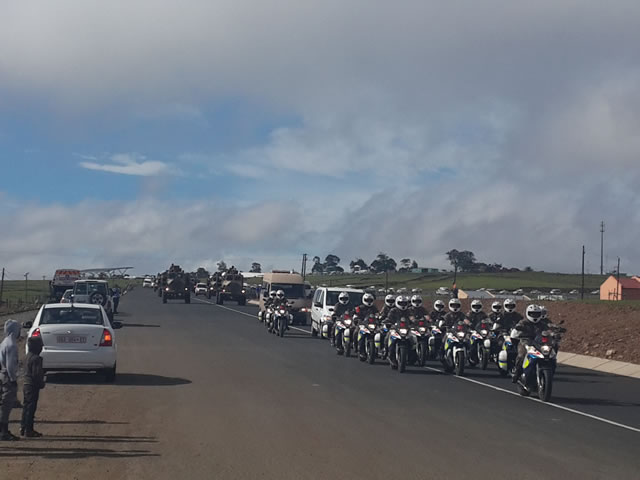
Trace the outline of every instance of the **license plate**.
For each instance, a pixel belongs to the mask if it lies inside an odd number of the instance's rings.
[[[84,336],[73,335],[69,336],[57,336],[57,343],[83,344],[86,343],[87,339],[88,338]]]

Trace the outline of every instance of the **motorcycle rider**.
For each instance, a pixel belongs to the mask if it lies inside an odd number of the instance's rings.
[[[471,328],[475,330],[479,330],[481,322],[486,322],[488,315],[483,310],[483,306],[481,300],[473,300],[471,303],[471,310],[467,315],[470,322]]]
[[[276,297],[273,303],[273,306],[276,307],[282,306],[287,307],[288,305],[288,301],[286,298],[285,292],[282,290],[277,290],[276,295]]]
[[[384,301],[384,305],[380,313],[379,317],[381,321],[387,318],[389,312],[395,305],[395,296],[391,294],[387,294],[389,295],[386,295]]]
[[[502,305],[503,304],[498,301],[494,301],[492,304],[491,309],[492,310],[490,314],[489,313],[489,318],[494,325],[496,323],[501,324],[502,316]]]
[[[501,319],[501,326],[505,331],[510,332],[519,322],[523,320],[523,316],[518,312],[516,310],[516,302],[512,299],[506,299],[503,304],[504,308],[504,313]]]
[[[264,300],[264,310],[262,313],[262,320],[266,322],[266,318],[267,312],[274,304],[275,301],[277,297],[277,292],[274,290],[270,290],[268,297]]]
[[[344,314],[351,313],[351,308],[349,304],[350,300],[349,294],[343,291],[339,294],[338,299],[338,303],[334,307],[333,315],[333,319],[334,325]],[[342,345],[337,345],[336,341],[338,330],[337,325],[334,329],[331,341],[331,346],[336,346],[338,350],[338,354],[342,354]]]
[[[515,370],[512,379],[513,383],[517,383],[523,371],[523,364],[527,351],[527,346],[541,333],[544,328],[540,322],[542,315],[542,309],[537,305],[531,304],[526,309],[526,317],[516,324],[514,328],[519,332],[519,336],[518,351],[515,363]]]
[[[390,363],[394,369],[398,366],[395,349],[394,346],[395,342],[391,336],[391,332],[399,325],[402,319],[406,319],[408,324],[406,328],[410,328],[411,324],[409,317],[409,310],[408,312],[409,301],[407,297],[400,295],[395,299],[395,307],[390,310],[387,318],[388,322],[392,323],[394,326],[388,333],[385,339],[385,343],[387,346],[388,352],[388,356]],[[411,338],[410,340],[412,344],[415,340]]]
[[[445,313],[445,303],[441,300],[436,300],[433,305],[433,311],[429,314],[432,324],[438,326],[440,321],[444,319]]]
[[[357,317],[357,324],[366,323],[369,316],[378,314],[378,310],[374,303],[375,299],[373,295],[369,293],[365,293],[362,297],[362,304],[355,309],[355,314]],[[356,344],[356,352],[359,353],[361,358],[366,357],[366,349],[364,343],[364,338],[359,338]]]
[[[425,319],[428,315],[427,311],[423,304],[423,298],[419,295],[413,295],[410,301],[411,305],[409,308],[409,315],[414,318],[414,321],[420,321]]]
[[[448,305],[449,311],[444,317],[444,323],[446,328],[451,328],[456,326],[459,322],[463,321],[468,324],[468,320],[466,316],[461,310],[462,305],[459,299],[455,298],[451,298]]]

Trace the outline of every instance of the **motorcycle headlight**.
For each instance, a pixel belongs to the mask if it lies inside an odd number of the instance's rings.
[[[463,339],[465,336],[465,332],[459,331],[461,332],[457,332],[457,337],[461,339]]]
[[[541,352],[544,354],[549,354],[551,349],[550,348],[549,346],[545,345],[541,347]]]
[[[421,333],[426,333],[426,329],[425,327],[421,327],[417,330]]]
[[[402,335],[406,335],[408,332],[409,331],[405,328],[401,328],[400,330],[399,328],[399,333]]]
[[[352,320],[348,319],[344,321],[345,325],[350,326],[352,322]]]
[[[374,330],[376,328],[375,324],[369,324],[368,327],[370,330]]]
[[[481,335],[486,336],[487,336],[488,332],[488,331],[483,329],[483,330],[480,331]]]

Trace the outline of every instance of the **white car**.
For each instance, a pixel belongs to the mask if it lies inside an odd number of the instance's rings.
[[[145,278],[143,281],[143,288],[152,288],[153,284],[153,282],[151,278]]]
[[[559,295],[563,292],[559,289],[552,289],[551,291],[550,289],[550,294],[553,295]]]
[[[43,359],[43,367],[45,371],[93,371],[104,375],[107,382],[114,382],[116,374],[117,349],[114,330],[122,327],[121,322],[110,322],[106,312],[100,304],[47,304],[42,306],[33,322],[24,322],[23,327],[29,329],[28,337],[41,337],[44,345],[41,355]]]
[[[203,283],[197,283],[195,289],[195,295],[197,296],[201,294],[203,295],[207,295],[208,291],[208,289],[207,284]]]
[[[441,296],[448,296],[449,294],[450,293],[448,288],[444,287],[440,287],[435,291],[436,295]]]
[[[323,336],[323,327],[326,323],[331,321],[335,306],[338,302],[338,298],[341,292],[347,292],[349,295],[349,302],[354,308],[362,303],[362,297],[365,292],[361,289],[335,287],[331,288],[321,287],[316,290],[313,299],[311,309],[311,318],[312,336]]]
[[[69,289],[65,291],[61,298],[60,303],[66,304],[71,303],[71,298],[73,294],[73,289]]]

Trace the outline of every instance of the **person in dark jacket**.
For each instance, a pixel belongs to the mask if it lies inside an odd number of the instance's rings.
[[[405,326],[407,329],[411,327],[411,322],[409,316],[409,299],[401,295],[396,298],[395,307],[391,309],[387,317],[387,321],[393,324],[393,326],[386,336],[385,343],[387,346],[388,358],[392,368],[396,369],[398,365],[395,346],[395,341],[392,336],[392,332],[396,329],[399,328],[404,318],[408,322]],[[409,342],[413,345],[415,345],[415,339],[411,334],[409,337]]]
[[[527,352],[527,348],[545,328],[541,322],[542,316],[542,309],[537,305],[529,305],[526,310],[526,317],[522,320],[514,327],[519,333],[518,352],[515,364],[515,370],[512,379],[513,383],[517,383],[523,371],[523,363]]]
[[[410,300],[409,315],[414,318],[416,322],[423,320],[428,316],[428,313],[425,307],[424,308],[422,297],[419,295],[413,295]]]
[[[43,348],[43,343],[41,337],[30,337],[27,342],[29,352],[26,357],[25,366],[24,384],[23,388],[24,402],[20,434],[24,437],[33,438],[41,437],[42,434],[34,430],[34,417],[37,409],[40,391],[45,387],[45,379],[43,367],[43,360],[40,354]]]
[[[373,295],[369,293],[365,293],[362,298],[362,304],[355,309],[355,316],[356,316],[358,325],[366,323],[370,315],[378,316],[378,310],[374,303],[375,299]],[[361,337],[358,329],[358,340],[356,343],[356,350],[359,354],[361,359],[365,358],[366,353],[364,337]],[[376,318],[376,324],[379,319]]]
[[[382,321],[386,319],[388,315],[390,310],[395,307],[395,296],[391,294],[387,294],[384,300],[384,305],[380,313],[380,320]]]
[[[504,313],[502,316],[502,320],[501,324],[502,328],[508,332],[516,326],[524,317],[520,313],[516,311],[516,302],[512,299],[506,299],[504,302]]]
[[[121,293],[120,287],[117,284],[116,286],[113,290],[112,294],[113,304],[113,313],[116,314],[118,313],[119,301],[120,301]]]
[[[448,306],[450,311],[444,316],[444,323],[447,328],[451,328],[457,325],[459,322],[464,321],[468,322],[466,315],[461,311],[462,306],[460,300],[456,298],[449,299],[449,304]]]
[[[440,321],[444,319],[445,315],[445,303],[441,300],[436,300],[433,305],[433,309],[429,315],[431,321],[433,325],[438,326]]]
[[[476,330],[480,330],[480,324],[487,321],[488,316],[483,310],[483,306],[481,300],[473,300],[471,303],[471,310],[467,315],[472,329]]]
[[[4,323],[5,337],[0,346],[0,369],[1,397],[2,403],[0,406],[0,441],[13,441],[20,439],[8,430],[10,413],[17,401],[18,353],[18,348],[17,341],[20,336],[21,329],[19,324],[15,320],[9,319]]]

